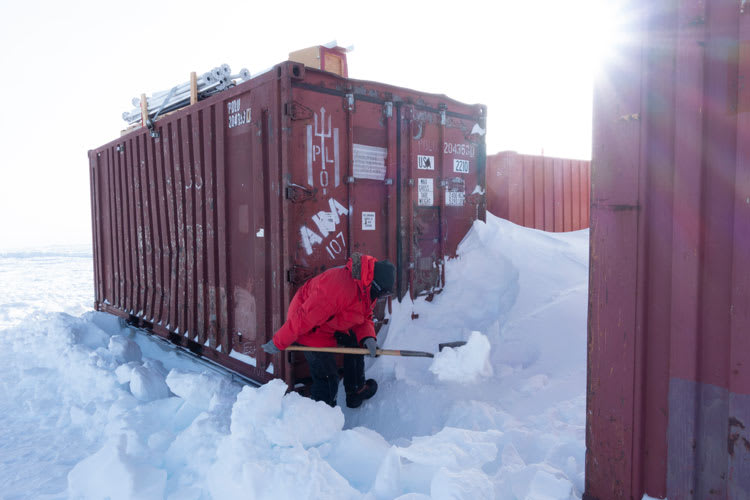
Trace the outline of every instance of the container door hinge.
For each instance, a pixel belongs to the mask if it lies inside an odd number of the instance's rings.
[[[346,103],[346,109],[351,112],[354,108],[354,94],[352,93],[348,93],[345,95]]]
[[[285,103],[284,111],[285,115],[289,116],[293,120],[300,120],[311,119],[313,116],[313,111],[300,103],[295,101]]]
[[[312,269],[302,266],[297,265],[293,265],[287,272],[287,281],[293,284],[298,285],[302,284],[314,276],[314,272]]]
[[[439,105],[440,119],[440,124],[444,126],[445,126],[447,122],[446,115],[446,111],[447,107],[444,103]]]
[[[291,185],[286,186],[286,199],[287,199],[294,203],[306,201],[312,199],[314,196],[314,192],[306,187],[294,184],[289,184]]]

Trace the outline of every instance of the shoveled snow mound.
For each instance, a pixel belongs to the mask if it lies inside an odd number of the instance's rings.
[[[491,347],[488,338],[475,330],[470,336],[466,344],[462,346],[454,348],[447,347],[437,354],[429,368],[441,381],[453,381],[463,383],[473,383],[480,379],[492,376],[493,372],[489,357]]]
[[[550,233],[524,228],[488,214],[486,223],[476,222],[458,248],[459,257],[446,262],[446,288],[429,301],[422,299],[394,303],[387,331],[378,336],[380,345],[389,349],[409,349],[436,352],[440,343],[470,340],[475,331],[488,340],[491,373],[470,383],[459,376],[449,381],[445,376],[449,368],[439,367],[442,381],[427,358],[381,357],[368,362],[367,376],[379,380],[379,393],[357,410],[343,409],[347,428],[361,425],[376,431],[391,443],[411,442],[415,436],[433,436],[448,426],[483,432],[500,431],[504,434],[497,442],[498,456],[476,472],[492,481],[494,498],[579,498],[584,488],[586,337],[588,267],[588,230],[569,233]],[[421,489],[407,490],[430,494],[423,482]],[[444,354],[452,357],[468,346]],[[482,363],[470,364],[481,374]],[[538,492],[549,490],[546,497]]]
[[[277,380],[259,388],[242,386],[168,346],[124,326],[115,318],[101,313],[80,313],[84,287],[92,291],[90,266],[83,270],[80,256],[47,258],[39,253],[0,256],[0,318],[5,328],[0,330],[0,486],[3,496],[32,498],[197,499],[221,498],[514,499],[579,499],[583,486],[585,395],[585,335],[587,264],[587,231],[558,236],[522,228],[488,215],[487,223],[476,223],[459,248],[459,257],[446,264],[448,287],[430,302],[420,299],[394,304],[387,331],[379,335],[382,347],[435,351],[439,343],[465,339],[467,345],[438,354],[432,365],[427,358],[381,357],[367,360],[367,376],[378,379],[380,391],[357,410],[345,408],[342,387],[336,409],[284,391],[285,385]],[[49,306],[42,291],[55,287],[57,305]]]

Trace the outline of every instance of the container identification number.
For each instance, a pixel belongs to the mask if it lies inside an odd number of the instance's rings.
[[[460,144],[444,142],[444,154],[453,154],[470,157],[474,157],[476,154],[476,147],[471,144]]]
[[[231,129],[251,122],[251,108],[241,110],[241,99],[239,98],[231,101],[227,104],[228,118],[228,127]]]

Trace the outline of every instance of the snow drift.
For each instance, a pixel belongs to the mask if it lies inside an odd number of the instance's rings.
[[[459,257],[446,264],[448,287],[431,302],[406,300],[394,305],[388,330],[380,333],[382,347],[434,351],[441,342],[465,340],[467,345],[438,353],[435,359],[382,357],[367,361],[367,375],[379,381],[378,394],[355,411],[344,407],[342,388],[336,409],[284,391],[285,385],[277,380],[258,388],[243,386],[170,347],[123,326],[113,316],[85,311],[91,302],[91,263],[77,253],[47,255],[42,252],[0,255],[0,339],[6,349],[0,351],[0,489],[8,497],[147,499],[270,498],[408,499],[429,498],[579,499],[583,488],[588,231],[556,235],[522,228],[489,215],[487,224],[478,221],[459,247]]]

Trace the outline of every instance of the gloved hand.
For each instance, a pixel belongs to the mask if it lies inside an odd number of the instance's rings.
[[[375,339],[371,337],[367,337],[363,342],[363,346],[369,350],[369,354],[368,355],[372,357],[376,357],[377,355],[377,343]]]
[[[263,350],[267,353],[272,355],[277,354],[281,352],[281,350],[277,348],[273,342],[273,340],[271,340],[261,346]]]

